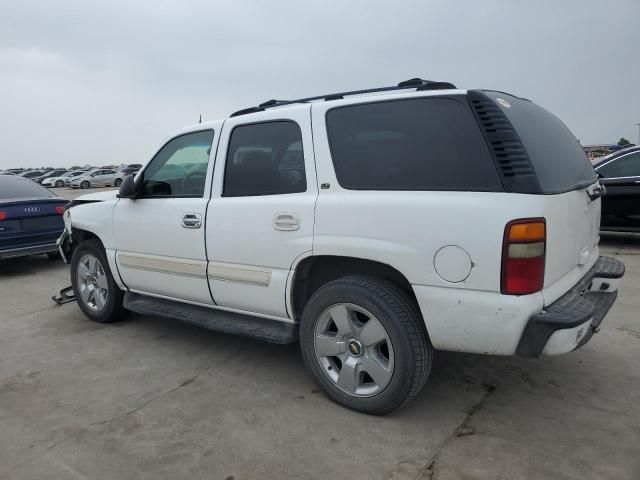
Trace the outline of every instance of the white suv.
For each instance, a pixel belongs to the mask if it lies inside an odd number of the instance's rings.
[[[70,259],[72,285],[82,311],[95,322],[109,322],[121,318],[125,311],[182,319],[204,327],[282,343],[299,341],[306,366],[327,395],[342,405],[380,415],[401,407],[418,393],[429,375],[434,349],[532,357],[570,352],[588,341],[615,300],[624,265],[598,253],[601,188],[592,167],[572,134],[560,120],[531,101],[501,92],[457,89],[452,84],[414,79],[395,86],[288,101],[270,101],[219,120],[189,127],[169,138],[135,178],[127,176],[119,191],[85,195],[71,203],[65,214],[66,229],[59,242],[62,255]]]

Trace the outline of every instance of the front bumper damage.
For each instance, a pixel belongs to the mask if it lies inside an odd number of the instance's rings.
[[[569,291],[541,312],[531,317],[525,328],[516,351],[518,355],[529,357],[538,357],[542,355],[552,355],[566,353],[581,347],[597,332],[602,321],[616,299],[619,280],[624,274],[625,270],[624,264],[618,260],[610,257],[600,257],[586,275]]]

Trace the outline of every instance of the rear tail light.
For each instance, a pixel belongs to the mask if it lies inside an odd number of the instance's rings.
[[[55,209],[57,214],[63,215],[65,210],[65,207],[63,206],[56,206]]]
[[[5,211],[0,211],[0,220],[5,220],[7,216],[7,215]]]
[[[544,218],[535,218],[531,219],[520,219],[509,222],[505,228],[503,244],[501,290],[502,294],[517,295],[530,294],[542,290],[544,281],[546,238],[546,226]]]

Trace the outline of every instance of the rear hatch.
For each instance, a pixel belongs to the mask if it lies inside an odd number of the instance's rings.
[[[506,190],[514,193],[535,194],[542,202],[542,215],[545,219],[547,233],[544,290],[545,302],[551,303],[575,284],[597,260],[600,216],[600,200],[597,196],[598,185],[597,176],[578,141],[568,128],[555,116],[531,101],[500,92],[486,91],[469,91],[469,99],[491,149]]]

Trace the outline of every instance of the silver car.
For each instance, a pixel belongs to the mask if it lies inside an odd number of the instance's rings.
[[[84,173],[83,175],[79,175],[71,179],[69,186],[73,188],[80,188],[85,189],[94,187],[111,186],[119,187],[122,182],[124,177],[114,169],[93,169]]]
[[[50,177],[43,180],[42,185],[46,187],[60,187],[69,186],[72,179],[77,176],[84,174],[87,171],[78,170],[70,171],[63,175],[56,177]]]

